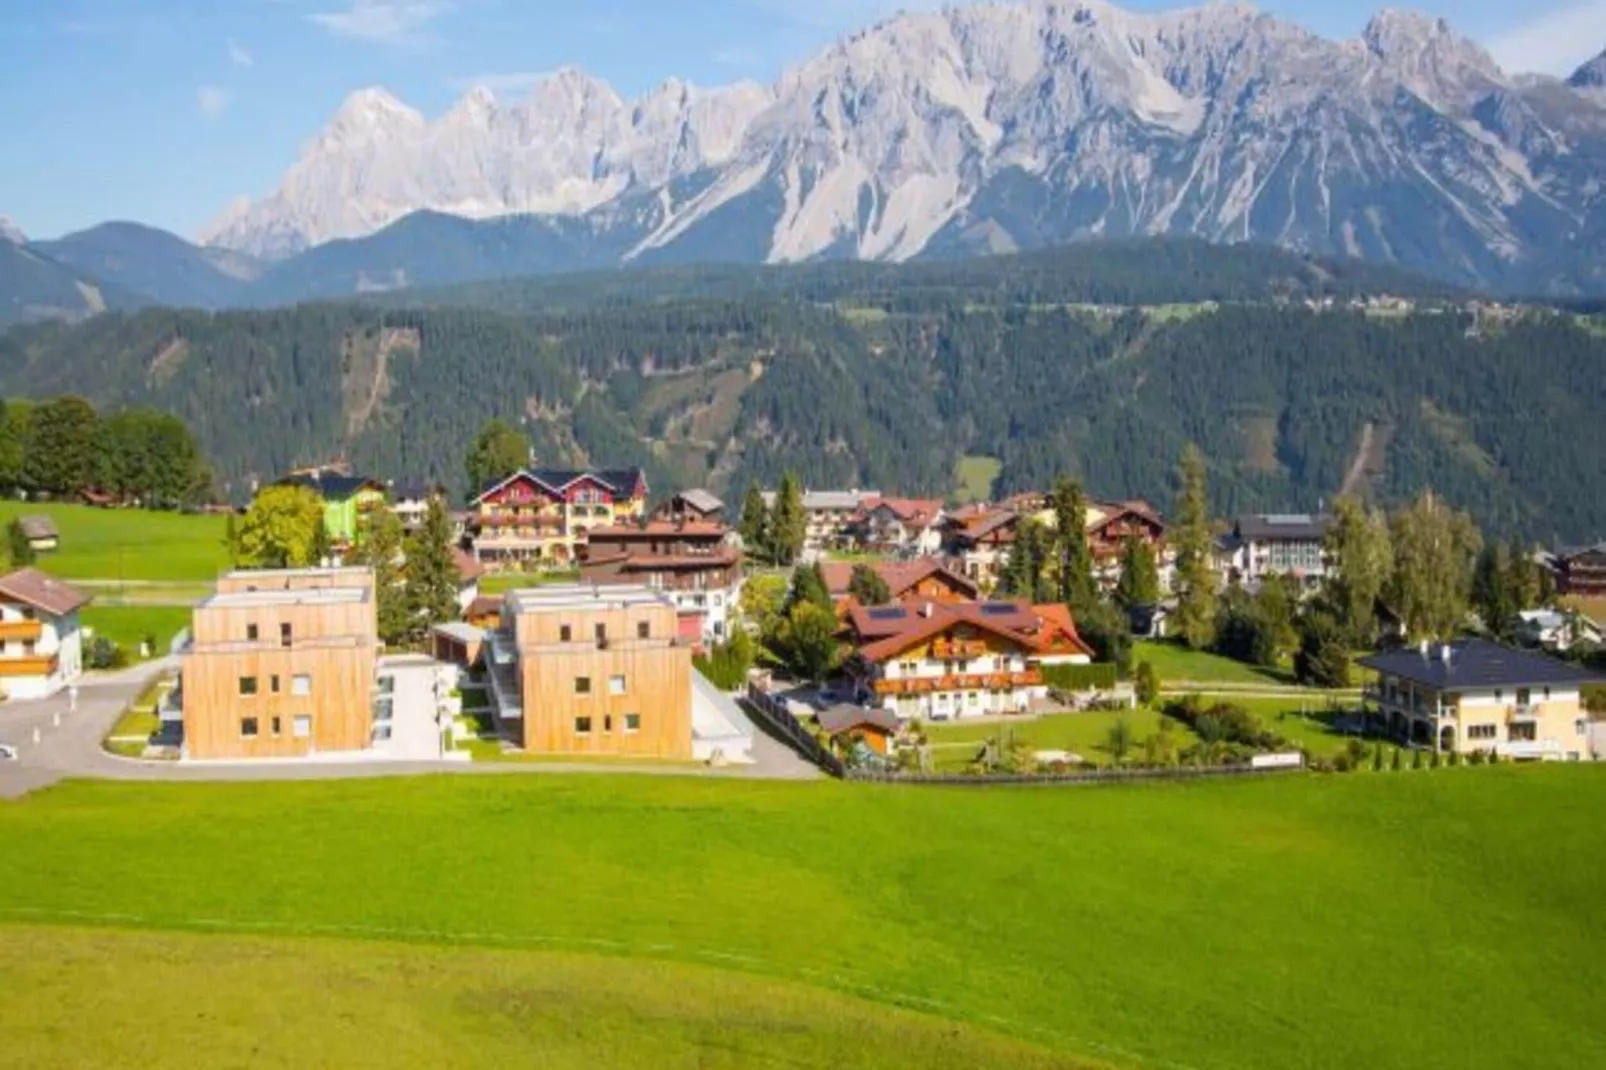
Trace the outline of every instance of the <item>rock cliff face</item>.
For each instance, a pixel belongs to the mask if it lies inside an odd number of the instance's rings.
[[[1358,41],[1333,42],[1245,6],[1221,5],[1149,15],[1100,3],[1033,0],[895,17],[785,72],[771,89],[748,84],[707,91],[673,81],[633,103],[577,70],[561,70],[506,107],[478,89],[433,123],[378,89],[355,93],[267,200],[231,209],[202,237],[255,255],[280,256],[335,239],[361,237],[421,209],[478,219],[511,214],[582,217],[608,258],[785,261],[830,256],[890,260],[1029,247],[1090,236],[1172,233],[1380,258],[1468,282],[1502,282],[1553,260],[1562,246],[1606,233],[1598,175],[1606,172],[1606,55],[1565,81],[1511,76],[1443,21],[1397,10],[1377,14]]]

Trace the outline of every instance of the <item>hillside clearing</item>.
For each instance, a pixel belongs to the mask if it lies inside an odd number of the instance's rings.
[[[1606,777],[1596,767],[1497,767],[1105,789],[935,789],[587,776],[463,777],[315,783],[157,784],[68,783],[0,809],[0,947],[0,1007],[9,1052],[59,1048],[103,1065],[151,1065],[172,1038],[128,1022],[159,991],[167,1012],[209,1022],[210,1066],[241,1044],[265,1041],[264,1065],[305,1064],[323,1037],[321,1064],[343,1064],[356,1022],[402,1036],[435,1027],[461,1066],[513,1053],[538,1066],[637,1065],[652,1045],[667,1044],[727,991],[757,994],[776,1034],[844,1064],[883,1048],[851,1006],[768,997],[776,981],[927,1011],[1081,1058],[1192,1070],[1268,1067],[1464,1068],[1606,1064],[1606,1036],[1597,1027],[1606,935],[1597,923]],[[618,1007],[594,1048],[551,1047],[542,1008]],[[102,923],[124,929],[190,930],[211,936],[97,947],[76,931],[7,927]],[[443,975],[375,940],[454,948],[506,947],[503,968],[437,953]],[[529,950],[602,953],[616,970],[578,972]],[[1497,1029],[1468,1025],[1464,1008],[1504,992]],[[662,960],[727,969],[728,987],[662,970]],[[774,1064],[743,1041],[701,1065]],[[303,935],[306,967],[255,940]],[[404,1065],[440,1065],[427,1046],[405,1050]],[[972,1049],[950,1065],[1015,1062]],[[653,990],[688,993],[681,1010],[666,1010]],[[260,1000],[262,990],[320,994],[320,999]],[[65,1039],[61,1014],[89,1033]],[[419,999],[441,975],[440,998]]]

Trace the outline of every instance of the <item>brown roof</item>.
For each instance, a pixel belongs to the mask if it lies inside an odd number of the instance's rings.
[[[498,615],[503,603],[503,599],[499,597],[481,595],[472,601],[465,612],[465,617],[469,619],[478,619]]]
[[[870,512],[884,507],[890,511],[904,524],[916,527],[928,526],[935,521],[942,508],[941,499],[915,499],[886,497],[881,499],[873,505],[866,505],[866,511]]]
[[[52,616],[63,616],[89,603],[92,597],[64,582],[53,578],[34,568],[25,568],[0,578],[0,597],[32,606]]]
[[[851,629],[862,644],[858,653],[868,661],[879,662],[898,655],[912,646],[963,623],[1013,641],[1034,654],[1092,654],[1077,633],[1068,609],[1062,606],[1033,606],[1024,602],[996,601],[992,602],[934,603],[922,607],[904,606],[896,616],[886,607],[853,607],[847,619]]]
[[[582,571],[602,566],[620,564],[627,570],[666,569],[708,570],[729,568],[739,561],[739,555],[733,550],[721,550],[710,553],[686,554],[656,554],[633,550],[606,555],[591,555],[582,564]]]
[[[484,574],[484,567],[475,557],[459,547],[453,546],[451,550],[452,559],[456,563],[461,579],[465,582],[477,580]]]
[[[953,585],[969,592],[972,598],[980,591],[975,583],[949,568],[940,558],[920,557],[907,561],[876,561],[870,565],[887,585],[891,596],[896,599],[913,588],[924,579],[937,574],[944,574]],[[820,569],[828,590],[835,599],[848,595],[854,565],[850,562],[830,561],[821,564]]]
[[[731,531],[726,525],[711,521],[676,521],[654,520],[642,525],[618,525],[591,529],[588,533],[588,540],[621,540],[633,537],[668,536],[682,535],[721,538]]]
[[[896,733],[899,727],[898,715],[888,709],[839,704],[822,711],[815,717],[821,728],[833,735],[863,727],[872,727],[888,733]]]

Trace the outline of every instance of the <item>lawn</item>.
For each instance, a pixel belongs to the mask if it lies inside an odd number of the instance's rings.
[[[39,567],[62,578],[141,581],[212,581],[230,565],[224,544],[225,517],[130,510],[107,510],[78,505],[0,501],[0,524],[7,524],[16,517],[41,514],[53,517],[61,536],[60,550],[39,555]]]
[[[1008,729],[1013,731],[1016,738],[1036,750],[1068,750],[1098,764],[1109,764],[1113,760],[1103,747],[1111,726],[1124,717],[1131,725],[1135,741],[1139,741],[1158,730],[1162,715],[1154,710],[1140,708],[1126,713],[1105,711],[1051,715],[1032,720],[1022,719],[988,723],[933,723],[926,726],[928,740],[933,746],[934,764],[939,772],[961,769],[973,758],[983,742]],[[1185,746],[1195,740],[1191,730],[1176,722],[1178,744]]]
[[[94,630],[95,635],[110,638],[137,660],[141,641],[148,635],[156,639],[153,656],[159,657],[168,654],[172,638],[191,624],[192,610],[186,606],[106,606],[92,603],[81,612],[82,625]]]
[[[23,1066],[443,1066],[1052,1065],[1046,1052],[1125,1068],[1490,1068],[1606,1065],[1598,997],[1606,983],[1606,929],[1599,924],[1598,860],[1606,850],[1606,769],[1501,767],[1072,789],[926,788],[661,777],[500,776],[223,784],[66,783],[0,809],[0,1012],[9,1060]],[[151,992],[179,1031],[152,1024],[150,1001]]]
[[[1263,669],[1212,653],[1191,650],[1174,641],[1140,641],[1134,644],[1132,658],[1134,667],[1139,661],[1147,661],[1154,666],[1164,687],[1175,682],[1217,683],[1279,687],[1293,684],[1292,675],[1280,671]]]
[[[957,496],[961,502],[986,502],[991,500],[992,488],[1002,469],[1002,462],[992,456],[962,456],[956,465]]]
[[[482,595],[493,595],[502,594],[515,589],[557,584],[576,583],[579,579],[579,571],[552,571],[539,573],[509,572],[489,574],[480,579],[479,588]]]

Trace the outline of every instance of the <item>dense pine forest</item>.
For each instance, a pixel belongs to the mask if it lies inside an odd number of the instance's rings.
[[[808,486],[863,485],[912,494],[952,494],[962,459],[990,458],[1001,465],[994,492],[1047,484],[1060,471],[1078,474],[1092,493],[1172,502],[1177,456],[1193,440],[1209,458],[1214,511],[1312,509],[1347,486],[1393,503],[1429,485],[1496,533],[1573,542],[1606,533],[1606,339],[1588,319],[1536,310],[1504,324],[1481,323],[1449,304],[1404,313],[1304,307],[1335,276],[1310,274],[1296,287],[1282,253],[1275,262],[1215,279],[1220,298],[1198,298],[1200,273],[1176,265],[1141,284],[1128,264],[1097,292],[1028,258],[911,267],[906,291],[895,268],[859,265],[809,268],[755,273],[761,280],[720,299],[687,282],[725,269],[678,272],[664,291],[623,274],[589,289],[567,278],[429,296],[429,308],[327,303],[277,311],[210,313],[158,309],[14,330],[0,338],[0,394],[37,397],[80,392],[100,406],[153,406],[175,413],[192,427],[225,492],[238,499],[290,465],[344,458],[383,479],[441,479],[462,491],[464,452],[481,423],[494,415],[524,424],[543,463],[644,464],[657,490],[702,483],[727,491],[795,469]]]

